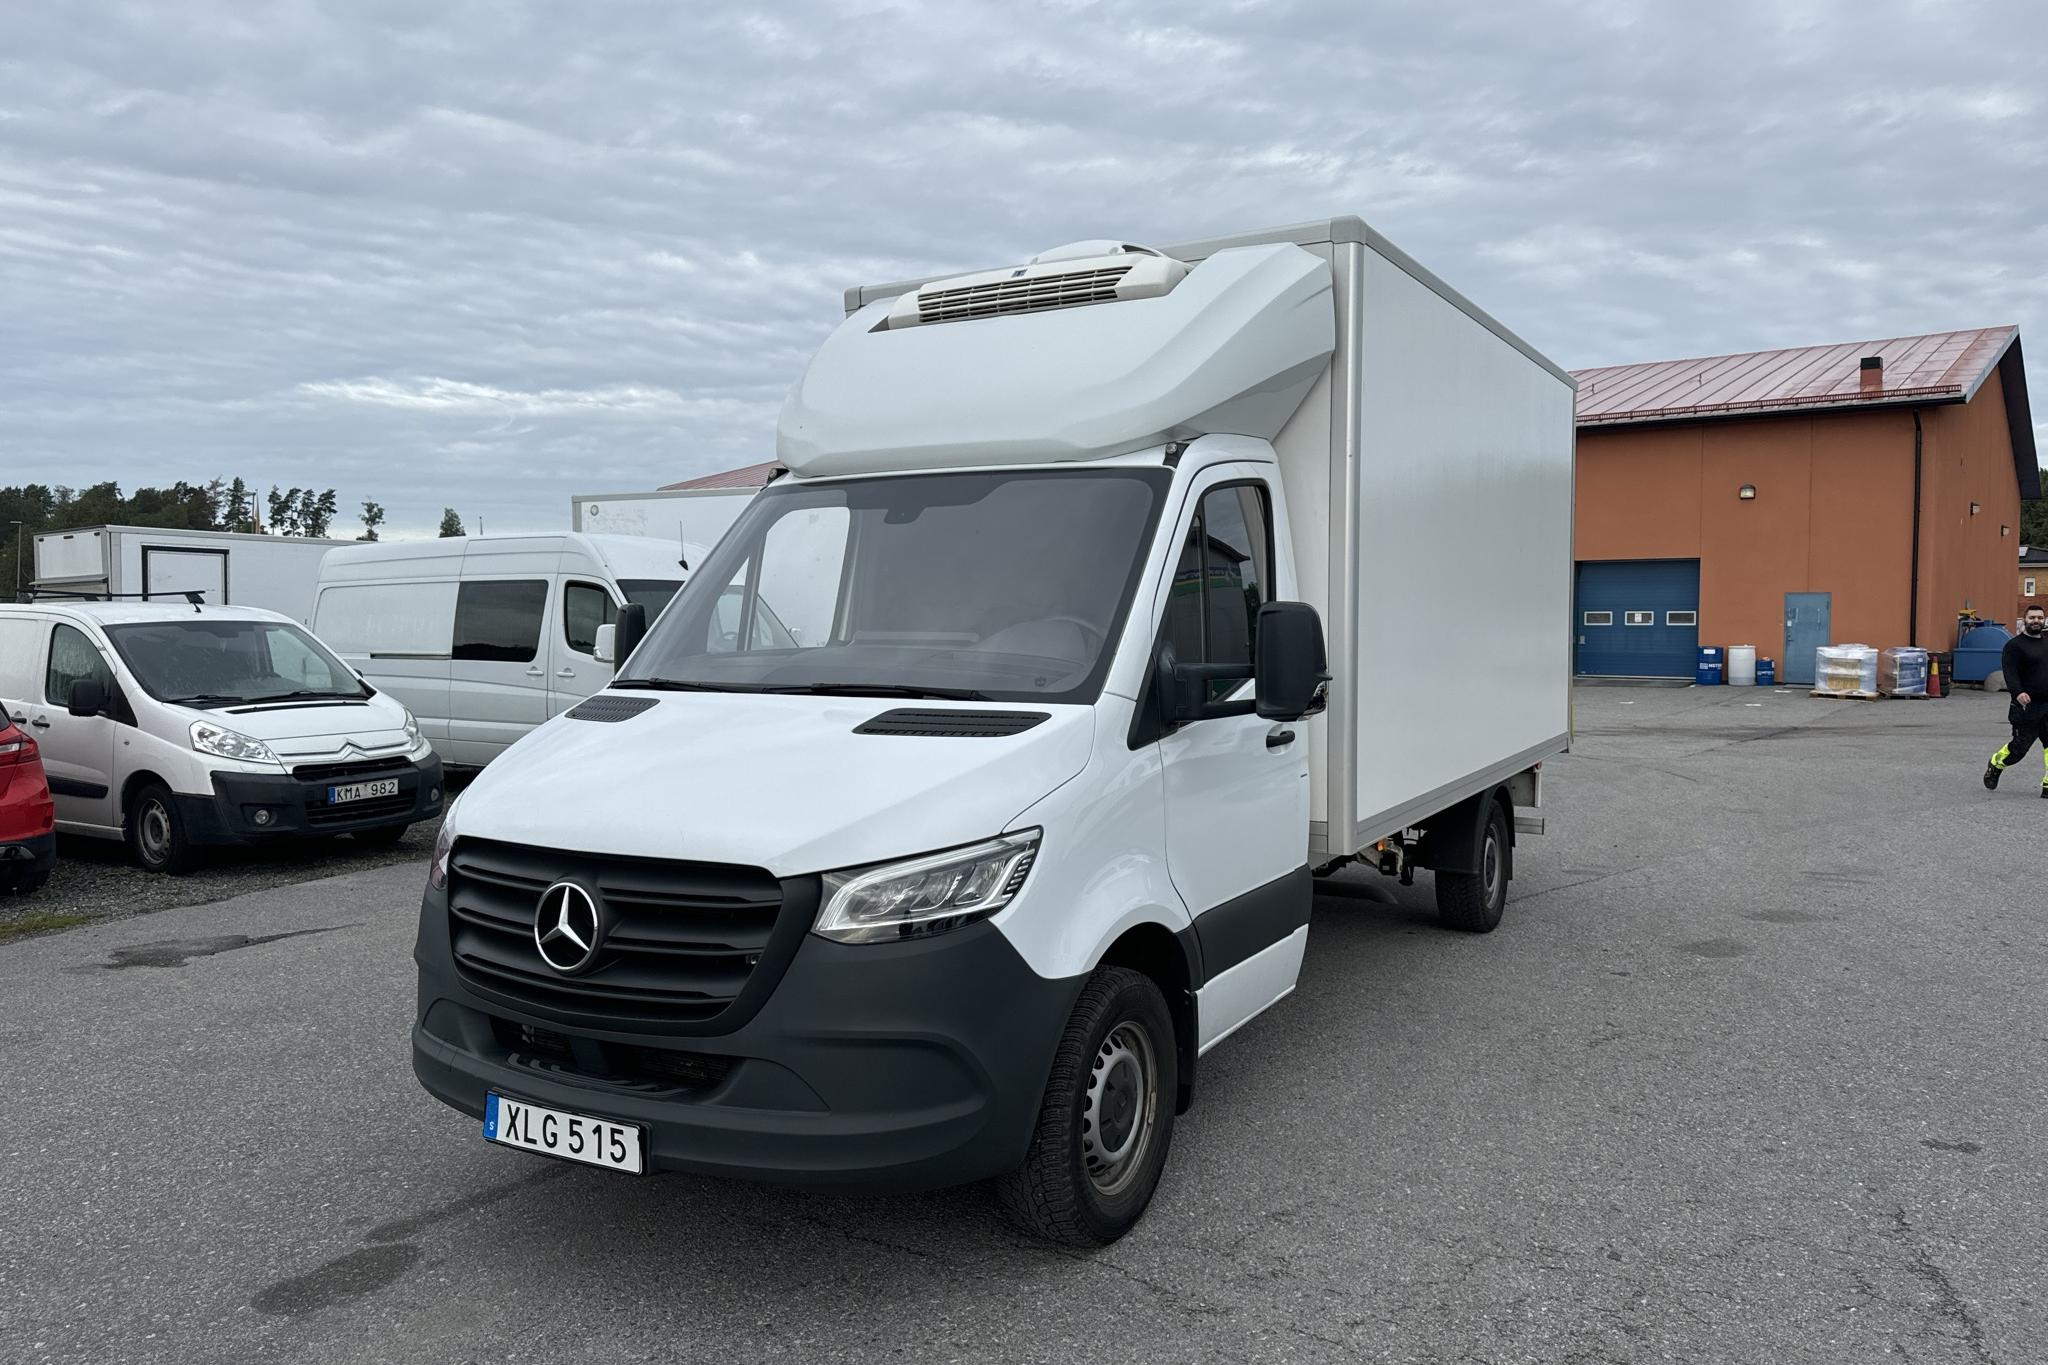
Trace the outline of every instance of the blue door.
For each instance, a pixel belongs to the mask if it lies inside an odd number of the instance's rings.
[[[1699,562],[1695,559],[1579,562],[1574,617],[1575,671],[1591,676],[1691,678],[1695,672],[1698,642]]]
[[[1831,594],[1826,592],[1801,592],[1785,594],[1785,644],[1780,675],[1786,682],[1811,686],[1816,678],[1816,650],[1830,643]]]

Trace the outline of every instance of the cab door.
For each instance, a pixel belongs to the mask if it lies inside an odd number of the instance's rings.
[[[1309,794],[1306,722],[1277,723],[1249,714],[1186,721],[1159,741],[1164,783],[1167,854],[1171,879],[1193,917],[1203,961],[1199,1035],[1206,1047],[1293,989],[1301,960],[1313,887],[1307,863]],[[1212,700],[1250,699],[1258,607],[1293,591],[1292,576],[1278,577],[1276,530],[1284,534],[1276,471],[1265,465],[1239,464],[1208,471],[1193,487],[1178,527],[1179,558],[1163,592],[1159,628],[1180,662],[1243,666],[1244,678],[1209,682]]]
[[[562,581],[558,591],[559,629],[550,634],[550,716],[558,714],[605,687],[611,679],[613,666],[595,659],[595,644],[598,627],[617,622],[618,605],[609,588],[589,579],[569,578]]]
[[[113,767],[118,726],[111,714],[120,710],[120,692],[112,668],[93,639],[74,625],[58,622],[50,625],[39,697],[24,707],[26,729],[39,745],[59,824],[103,830],[119,827],[118,788]],[[72,684],[87,679],[99,680],[109,701],[101,714],[74,717],[69,711]]]

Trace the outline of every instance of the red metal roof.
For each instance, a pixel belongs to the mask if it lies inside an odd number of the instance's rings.
[[[735,469],[716,473],[685,481],[662,486],[661,491],[756,488],[764,486],[773,477],[785,472],[785,467],[779,461],[769,461]]]
[[[1579,427],[1919,401],[1958,401],[1970,398],[2015,341],[2018,328],[2009,326],[1694,359],[1621,365],[1573,371],[1578,383],[1576,410]],[[1883,357],[1882,381],[1866,388],[1859,362],[1866,356]]]

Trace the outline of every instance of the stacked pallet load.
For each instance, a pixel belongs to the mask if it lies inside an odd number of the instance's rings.
[[[1925,699],[1929,694],[1929,655],[1927,650],[1911,647],[1883,649],[1879,657],[1877,680],[1879,692],[1885,697]]]
[[[1878,689],[1879,651],[1865,644],[1820,646],[1816,651],[1815,696],[1856,699],[1877,699],[1881,695]]]

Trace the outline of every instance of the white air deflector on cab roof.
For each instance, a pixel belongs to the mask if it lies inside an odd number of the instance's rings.
[[[884,323],[889,330],[973,319],[1028,313],[1164,296],[1187,275],[1190,267],[1153,249],[1111,240],[1090,240],[1044,251],[1022,266],[961,276],[928,283],[897,298]]]

